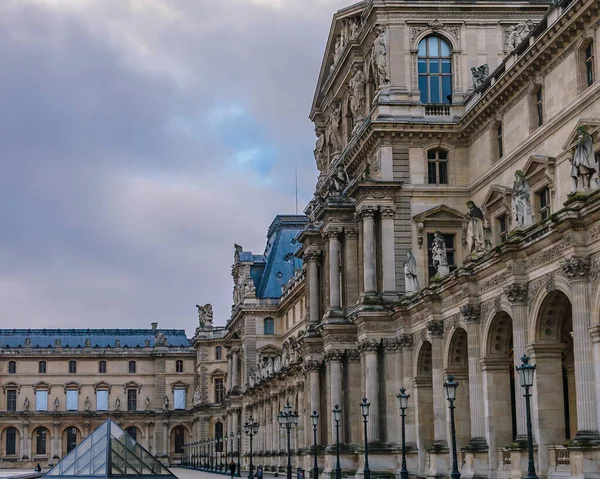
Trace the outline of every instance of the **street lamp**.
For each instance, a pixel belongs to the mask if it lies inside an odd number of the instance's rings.
[[[535,470],[533,451],[532,424],[531,423],[530,398],[531,396],[530,389],[533,385],[534,373],[537,366],[529,364],[530,358],[526,355],[521,356],[521,366],[516,368],[519,375],[521,386],[526,390],[524,395],[526,402],[526,418],[528,447],[528,473],[525,479],[538,479]]]
[[[406,465],[406,453],[405,430],[405,426],[406,410],[408,406],[408,400],[410,396],[409,394],[406,394],[406,390],[403,386],[400,390],[400,393],[396,396],[398,400],[398,404],[401,411],[401,422],[402,444],[402,459],[400,475],[400,479],[408,479],[409,475]]]
[[[219,446],[220,452],[220,459],[219,464],[220,470],[223,474],[223,468],[224,464],[223,461],[223,457],[224,453],[227,454],[226,448],[226,444],[227,442],[224,438],[224,436],[219,436],[219,440],[220,448]]]
[[[365,459],[363,471],[364,473],[364,479],[370,479],[370,472],[368,458],[368,443],[367,426],[369,411],[370,403],[368,402],[366,397],[363,397],[361,404],[360,402],[361,412],[362,417],[363,415],[364,431],[365,455]]]
[[[454,409],[455,409],[454,402],[456,398],[456,391],[459,384],[455,381],[453,376],[448,376],[448,380],[444,384],[446,391],[447,398],[450,404],[449,408],[451,417],[451,428],[452,450],[452,470],[449,476],[453,479],[460,479],[460,474],[458,470],[456,438],[455,424]]]
[[[291,452],[291,448],[290,437],[291,429],[298,425],[298,414],[294,411],[292,411],[292,408],[288,401],[285,406],[283,411],[279,412],[278,418],[279,424],[281,428],[285,428],[287,433],[287,479],[292,479]]]
[[[248,420],[244,425],[244,430],[245,434],[249,437],[250,443],[250,450],[249,469],[248,478],[253,479],[253,468],[252,457],[253,453],[252,448],[253,437],[258,433],[259,423],[254,421],[251,415]]]
[[[237,452],[237,460],[238,458],[237,465],[237,476],[241,478],[241,433],[239,430],[236,434],[238,446]]]
[[[229,436],[230,438],[230,448],[231,462],[235,461],[234,460],[234,434],[232,431]],[[228,464],[229,466],[229,461]]]
[[[318,465],[317,458],[318,460],[317,451],[317,430],[319,415],[315,409],[310,417],[312,422],[313,430],[314,455],[313,478],[311,479],[318,479]]]
[[[335,475],[335,479],[341,479],[342,475],[341,476],[340,453],[339,430],[339,425],[341,418],[341,408],[337,403],[332,410],[336,429],[336,462]]]

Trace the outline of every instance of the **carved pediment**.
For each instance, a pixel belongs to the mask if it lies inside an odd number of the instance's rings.
[[[19,392],[21,388],[21,385],[13,381],[11,381],[2,385],[3,392],[5,392],[8,388],[8,390],[12,390],[16,389],[18,393]]]
[[[211,377],[220,376],[226,376],[226,372],[224,370],[217,368],[211,372],[210,375]]]
[[[81,384],[74,381],[68,381],[64,386],[64,388],[65,394],[67,390],[77,390],[79,393],[81,386]]]
[[[47,390],[49,393],[51,390],[52,386],[49,384],[43,381],[39,381],[33,385],[33,387],[35,391],[40,390]]]
[[[187,391],[189,386],[189,384],[183,382],[179,380],[171,384],[171,388],[173,392],[176,389],[185,389],[187,393]]]
[[[523,171],[527,180],[532,187],[541,183],[548,184],[551,190],[554,188],[555,158],[542,155],[531,155],[527,161],[523,169]]]
[[[262,356],[277,355],[281,352],[280,348],[278,348],[275,346],[270,344],[257,349],[257,353]]]
[[[445,205],[440,205],[438,206],[419,214],[413,217],[414,221],[418,223],[443,222],[451,221],[452,222],[459,220],[461,221],[465,219],[465,214],[455,209]]]
[[[482,203],[482,207],[488,214],[493,215],[495,211],[503,208],[510,209],[512,188],[500,185],[492,185],[485,197]]]
[[[112,387],[111,385],[103,381],[99,381],[101,382],[98,382],[93,385],[95,393],[98,390],[108,390],[110,393],[110,391]]]
[[[578,128],[584,127],[587,131],[592,137],[595,143],[600,140],[600,119],[592,118],[584,118],[579,120],[577,124],[567,139],[563,147],[563,150],[566,151],[570,150],[574,147],[577,140],[578,134]]]
[[[126,391],[129,389],[136,389],[139,391],[141,390],[142,386],[142,385],[134,381],[130,381],[126,383],[123,386],[124,391]]]

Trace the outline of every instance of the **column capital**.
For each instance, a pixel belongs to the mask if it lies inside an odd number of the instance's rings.
[[[528,283],[514,283],[504,288],[504,292],[508,299],[511,304],[526,304],[528,297]]]
[[[395,217],[396,209],[395,205],[380,205],[380,210],[382,218],[389,218],[393,219]]]
[[[239,355],[241,349],[238,347],[234,347],[230,349],[231,354],[234,355]]]
[[[352,228],[345,227],[344,230],[344,234],[346,238],[358,238],[359,232],[357,228],[355,227],[350,227]]]
[[[311,248],[304,251],[303,256],[304,260],[308,262],[317,262],[321,254],[321,252],[317,249]]]
[[[358,347],[360,352],[376,352],[380,349],[382,344],[379,340],[371,339],[368,339],[360,341]]]
[[[333,239],[338,239],[340,235],[341,236],[342,232],[342,228],[341,228],[334,226],[328,225],[324,230],[322,234],[323,237],[330,240]]]
[[[330,362],[334,361],[341,362],[344,356],[344,351],[342,350],[332,349],[325,352],[324,357],[325,362]]]
[[[360,351],[357,349],[353,349],[351,350],[347,350],[346,352],[346,356],[349,362],[350,361],[359,361],[360,359]]]
[[[402,334],[402,335],[398,337],[398,342],[402,350],[403,349],[409,349],[413,347],[414,343],[413,335],[411,334]]]
[[[591,263],[590,256],[573,256],[566,259],[561,265],[566,276],[571,280],[587,280],[590,271]]]
[[[312,360],[308,360],[303,363],[303,369],[306,371],[317,371],[319,370],[321,366],[321,362],[319,361]]]
[[[375,215],[377,211],[377,207],[373,205],[361,205],[356,211],[356,217],[361,218],[359,219],[370,218],[374,218]]]
[[[468,303],[460,307],[460,313],[461,315],[467,323],[475,323],[480,321],[481,313],[481,305],[477,304]]]
[[[427,321],[426,327],[429,333],[430,337],[440,337],[440,339],[443,335],[444,328],[444,324],[443,320],[432,320],[428,322]]]
[[[401,346],[399,341],[396,337],[392,339],[387,339],[383,341],[382,345],[385,351],[388,352],[395,352],[401,349]]]

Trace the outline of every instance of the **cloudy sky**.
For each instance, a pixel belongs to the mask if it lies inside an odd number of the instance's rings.
[[[332,14],[352,0],[1,0],[0,5],[0,221],[0,327],[148,327],[153,320],[166,328],[185,328],[190,336],[197,324],[195,304],[214,303],[216,324],[225,323],[231,306],[233,242],[259,254],[264,250],[266,230],[276,213],[294,213],[294,165],[298,166],[300,210],[311,196],[317,175],[312,154],[315,138],[308,114]]]

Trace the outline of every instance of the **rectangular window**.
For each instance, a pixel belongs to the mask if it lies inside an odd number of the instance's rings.
[[[590,41],[590,43],[585,50],[585,57],[586,79],[587,85],[588,87],[592,85],[594,81],[594,64],[593,49],[593,45]]]
[[[186,393],[185,389],[175,389],[174,392],[174,409],[179,409],[181,410],[185,409],[186,397]]]
[[[36,411],[47,411],[48,405],[48,391],[46,390],[37,390],[35,394],[36,400]]]
[[[500,241],[502,243],[507,241],[508,235],[508,222],[507,215],[505,214],[500,216],[497,220],[498,224],[498,228]]]
[[[550,188],[546,187],[541,189],[538,193],[539,203],[539,209],[540,219],[543,220],[547,219],[550,215],[550,194],[549,189]]]
[[[217,378],[214,380],[215,390],[215,402],[218,403],[222,403],[224,399],[224,379],[222,378]]]
[[[136,362],[134,361],[129,361],[129,373],[136,373]]]
[[[9,374],[16,374],[16,362],[14,361],[9,361],[8,366],[8,370]]]
[[[498,158],[502,158],[503,156],[503,136],[502,125],[500,122],[497,127],[497,138],[498,154]]]
[[[70,361],[69,362],[69,373],[76,373],[76,361],[72,361],[74,360]]]
[[[109,394],[108,390],[98,390],[96,393],[96,410],[99,411],[108,411]]]
[[[451,234],[441,234],[444,239],[446,248],[448,264],[450,273],[456,269],[455,258],[455,235]],[[436,275],[437,271],[433,264],[433,256],[432,251],[434,235],[433,233],[427,233],[428,255],[428,270],[430,279]]]
[[[15,390],[8,390],[7,393],[7,411],[16,411],[17,409],[17,391]]]
[[[66,407],[67,411],[77,411],[78,409],[78,394],[79,394],[77,390],[67,390],[66,401]]]
[[[16,427],[10,427],[6,429],[6,455],[16,455]]]
[[[536,93],[536,103],[537,117],[537,121],[538,127],[543,125],[543,101],[542,90],[543,89],[539,88]]]
[[[274,319],[272,318],[266,318],[264,321],[264,335],[273,335],[275,334],[274,329]]]
[[[102,360],[103,361],[99,361],[99,363],[98,372],[102,374],[106,373],[106,361]]]
[[[427,151],[428,159],[428,184],[448,184],[448,153],[446,150],[438,149]]]
[[[46,361],[39,361],[39,372],[40,374],[44,374],[47,372],[46,367],[47,366]]]
[[[135,389],[128,389],[127,392],[127,410],[130,411],[136,411],[137,409],[137,390]]]

